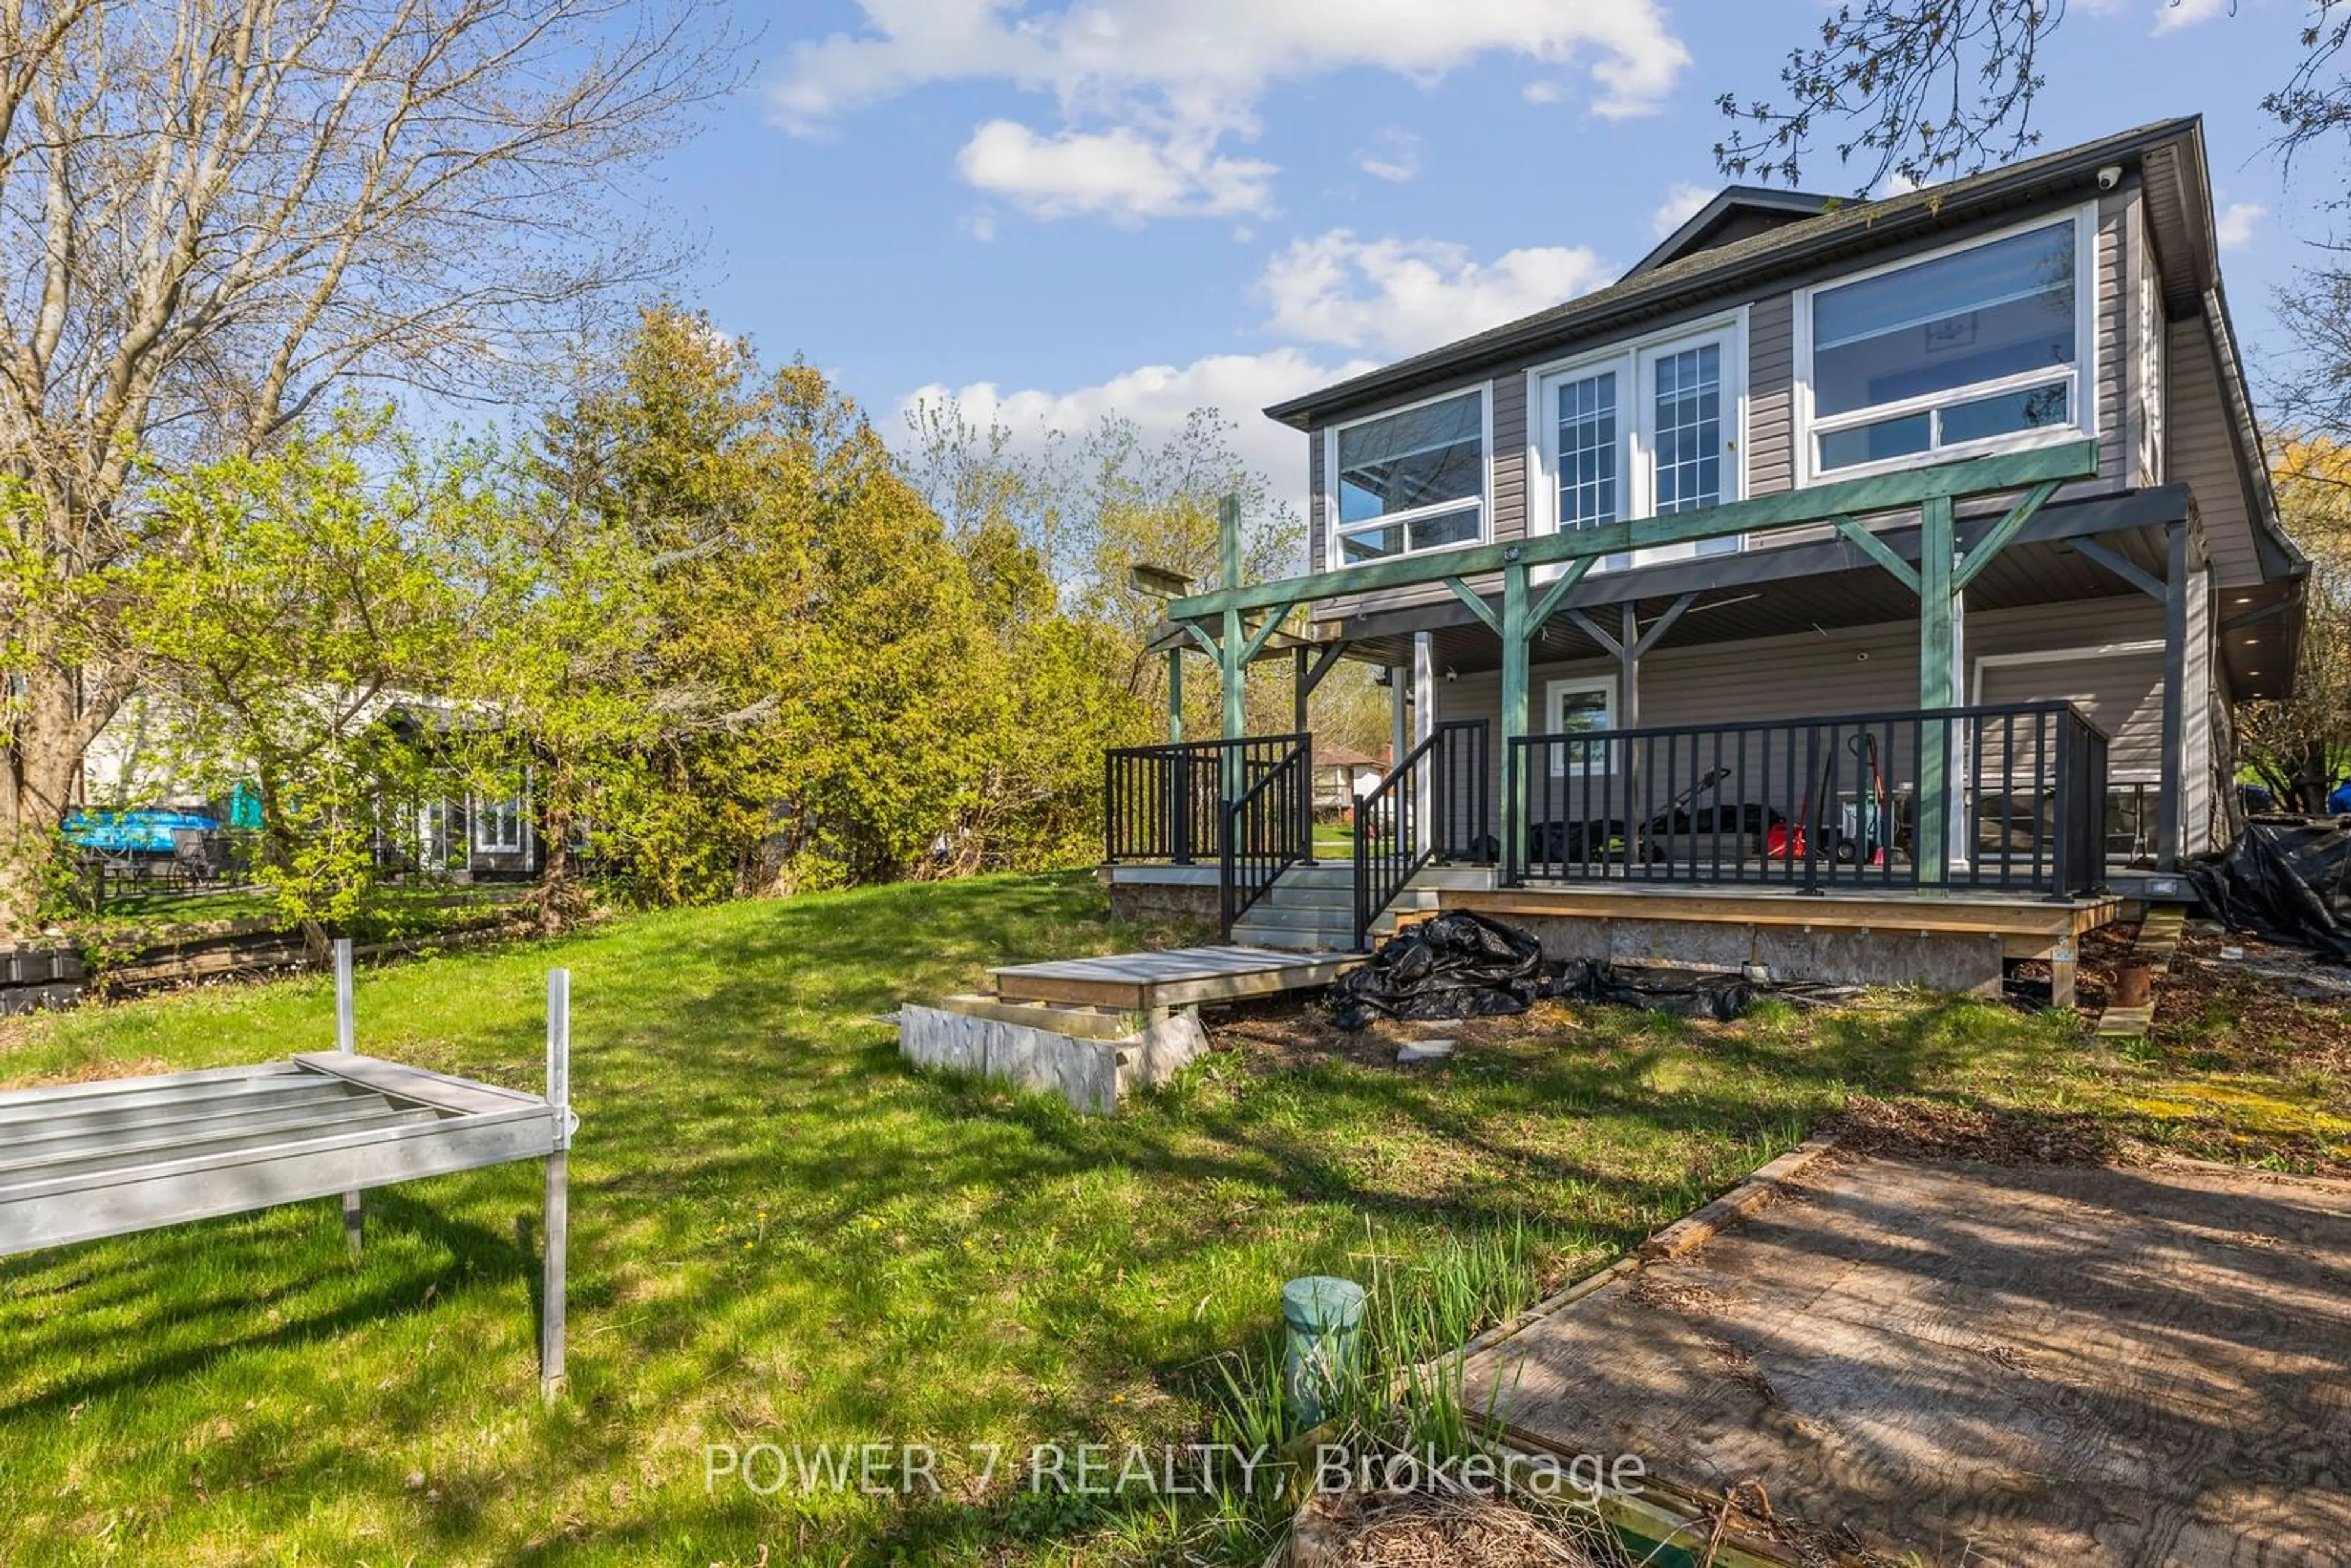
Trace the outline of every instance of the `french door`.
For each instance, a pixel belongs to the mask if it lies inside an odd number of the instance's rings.
[[[1738,445],[1741,392],[1739,334],[1734,323],[1588,360],[1536,377],[1531,412],[1541,475],[1531,523],[1536,532],[1589,528],[1705,508],[1740,497],[1741,479]],[[1604,570],[1736,550],[1740,541],[1734,536],[1610,556],[1601,563]]]

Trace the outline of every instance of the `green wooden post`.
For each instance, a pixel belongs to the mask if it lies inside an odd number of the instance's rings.
[[[1919,656],[1919,706],[1925,711],[1957,706],[1954,675],[1955,527],[1953,504],[1949,497],[1929,497],[1921,503],[1920,559],[1918,565]],[[1949,868],[1952,838],[1949,726],[1940,722],[1921,727],[1913,855],[1922,873],[1930,867],[1938,878]],[[1834,821],[1834,809],[1824,820]]]
[[[1245,642],[1241,610],[1237,604],[1224,610],[1218,652],[1222,686],[1222,737],[1228,742],[1240,739],[1246,731],[1243,649]],[[1228,594],[1241,587],[1241,508],[1238,496],[1228,495],[1219,507],[1219,547],[1220,585]],[[1247,790],[1238,748],[1228,745],[1222,749],[1221,798],[1228,808]]]
[[[1168,716],[1168,741],[1171,746],[1180,746],[1184,740],[1182,662],[1180,647],[1171,647],[1167,652]]]
[[[1515,755],[1511,743],[1528,733],[1530,641],[1533,628],[1529,625],[1529,568],[1515,560],[1504,566],[1500,634],[1502,664],[1499,716],[1505,782],[1500,824],[1507,864],[1517,864],[1510,847],[1521,841],[1524,780],[1512,778],[1509,764]]]

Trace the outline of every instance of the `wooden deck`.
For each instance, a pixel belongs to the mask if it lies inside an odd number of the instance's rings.
[[[1513,1445],[1532,1451],[1641,1455],[1664,1497],[1719,1499],[1733,1484],[1760,1479],[1779,1520],[1907,1562],[2242,1564],[2335,1562],[2351,1532],[2351,1186],[2204,1166],[2134,1169],[1939,1164],[1872,1158],[1817,1161],[1789,1180],[1787,1197],[1677,1255],[1658,1247],[1468,1362],[1467,1398]]]
[[[1499,916],[1536,915],[1703,921],[1834,929],[1994,935],[2014,949],[2009,956],[2043,957],[2053,943],[2104,926],[2118,918],[2125,900],[2113,895],[2059,902],[2022,894],[1957,892],[1937,896],[1910,891],[1872,892],[1839,889],[1809,895],[1790,888],[1564,883],[1486,890],[1448,890],[1441,895],[1445,905]]]
[[[1324,986],[1365,960],[1361,954],[1305,953],[1235,946],[1214,946],[1009,966],[989,970],[998,998],[1007,1002],[1028,1002],[1146,1012]]]

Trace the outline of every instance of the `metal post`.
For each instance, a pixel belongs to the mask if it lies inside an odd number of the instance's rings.
[[[1949,497],[1930,497],[1922,503],[1918,594],[1919,625],[1919,706],[1922,711],[1946,710],[1957,706],[1953,689],[1954,510]],[[1948,868],[1951,857],[1949,737],[1949,722],[1928,722],[1922,726],[1915,817],[1914,852],[1917,865]]]
[[[2161,715],[2162,751],[2156,867],[2168,873],[2178,869],[2182,839],[2184,774],[2186,659],[2189,654],[2188,584],[2191,542],[2185,520],[2167,525],[2167,580],[2165,585],[2166,648]]]
[[[1293,730],[1307,738],[1304,789],[1301,791],[1300,827],[1302,837],[1304,864],[1314,864],[1314,810],[1315,781],[1312,775],[1311,729],[1309,717],[1310,679],[1310,649],[1302,643],[1293,651]]]
[[[556,1401],[565,1377],[565,1283],[568,1240],[568,1146],[571,1120],[569,1106],[569,971],[560,968],[549,971],[547,999],[547,1099],[555,1109],[555,1147],[548,1158],[545,1176],[545,1220],[540,1345],[542,1394],[548,1404]]]
[[[1168,741],[1171,746],[1180,746],[1184,739],[1182,665],[1181,648],[1172,646],[1167,653],[1168,713]]]
[[[352,941],[349,938],[339,938],[334,942],[337,1050],[343,1056],[356,1055],[355,996]],[[354,1257],[360,1254],[362,1245],[362,1200],[360,1191],[353,1190],[342,1194],[343,1227],[349,1250]]]
[[[1619,772],[1624,793],[1624,812],[1627,877],[1635,875],[1635,867],[1645,865],[1646,829],[1650,813],[1646,797],[1645,751],[1627,742],[1622,747],[1623,765]],[[1619,674],[1616,728],[1633,731],[1640,727],[1637,679],[1639,630],[1635,602],[1627,601],[1622,605],[1618,641]]]

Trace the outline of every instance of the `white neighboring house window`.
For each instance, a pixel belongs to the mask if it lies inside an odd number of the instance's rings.
[[[1531,526],[1536,532],[1593,528],[1708,507],[1741,498],[1744,485],[1738,448],[1743,405],[1743,317],[1616,348],[1531,375],[1531,440],[1539,474]],[[1740,538],[1726,537],[1604,557],[1604,569],[1738,550]]]
[[[2093,209],[1797,293],[1800,394],[1805,405],[1803,460],[1810,477],[1838,478],[1964,455],[2043,444],[2093,433],[2088,394],[2095,346],[2094,296],[2095,225]]]
[[[1546,684],[1542,731],[1552,735],[1604,734],[1614,729],[1614,681],[1604,676],[1553,679]],[[1599,773],[1612,769],[1614,747],[1604,742],[1570,742],[1549,747],[1550,770],[1555,776],[1589,771]]]
[[[1480,386],[1327,430],[1325,511],[1331,524],[1325,567],[1332,568],[1479,542],[1484,540],[1490,446],[1490,413],[1488,389]]]
[[[480,853],[519,853],[523,847],[524,802],[517,797],[496,801],[475,801],[471,811],[473,847]]]
[[[444,866],[448,859],[446,802],[435,800],[423,802],[417,807],[416,831],[419,861],[424,865]]]

